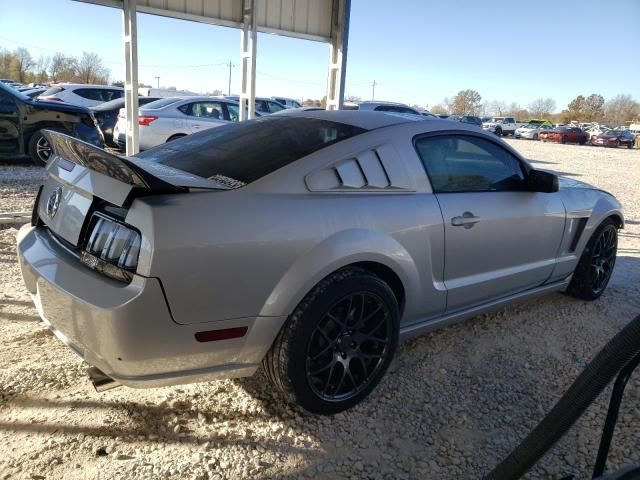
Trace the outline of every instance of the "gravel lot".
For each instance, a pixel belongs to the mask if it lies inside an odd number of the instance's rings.
[[[387,376],[368,400],[351,411],[329,418],[312,416],[283,405],[261,373],[249,379],[148,390],[117,389],[101,394],[95,393],[84,373],[85,365],[42,326],[23,287],[15,254],[15,226],[0,226],[0,446],[0,478],[52,479],[163,478],[183,479],[294,478],[343,479],[478,478],[487,473],[545,414],[599,348],[640,310],[640,150],[620,150],[508,140],[536,165],[588,182],[614,193],[626,207],[627,228],[621,232],[616,270],[606,294],[593,304],[555,294],[488,314],[403,344]],[[570,473],[589,479],[609,395],[600,398],[558,446],[530,473],[529,478],[559,478]],[[640,373],[629,383],[608,467],[640,462]],[[43,170],[26,164],[0,165],[0,212],[30,210],[37,185],[44,180]]]

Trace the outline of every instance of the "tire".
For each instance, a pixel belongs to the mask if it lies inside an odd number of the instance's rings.
[[[502,129],[499,127],[498,126],[495,130],[495,135],[499,136],[499,137],[503,135]]]
[[[166,143],[176,140],[183,137],[188,136],[185,134],[177,134],[173,135],[167,139]]]
[[[51,154],[51,148],[45,136],[43,135],[42,130],[39,130],[33,134],[29,140],[28,145],[28,153],[32,161],[35,165],[45,167],[47,164]]]
[[[612,219],[608,218],[601,223],[589,240],[580,259],[566,293],[574,297],[585,300],[594,300],[600,297],[606,288],[614,268],[616,259],[617,241],[617,227]]]
[[[588,139],[584,138],[580,140],[579,144],[581,145],[585,145],[587,141],[587,140]]]
[[[561,139],[561,143],[564,144],[568,143],[567,142],[567,137],[565,136],[564,135]]]
[[[534,133],[532,139],[535,141],[539,140],[538,139],[538,134],[536,133]]]
[[[613,148],[619,148],[620,144],[620,143],[617,139],[615,143],[613,146]]]
[[[359,403],[374,389],[388,368],[397,347],[399,328],[399,309],[396,297],[388,285],[378,277],[360,268],[346,268],[326,277],[304,298],[286,322],[263,361],[263,367],[267,376],[288,402],[295,403],[310,412],[327,415],[338,413]]]
[[[633,149],[633,143],[629,143],[627,146],[628,149]]]

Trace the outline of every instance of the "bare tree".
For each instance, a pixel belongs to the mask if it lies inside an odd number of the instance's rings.
[[[630,121],[640,117],[640,103],[636,101],[629,94],[621,94],[607,101],[604,106],[605,112],[605,120],[615,125],[623,125],[625,121]]]
[[[435,114],[436,115],[441,115],[448,114],[448,110],[441,104],[435,104],[437,105],[433,105],[430,109],[431,113]]]
[[[507,108],[506,102],[502,101],[495,100],[488,103],[485,108],[489,113],[495,116],[501,116],[505,115]]]
[[[556,109],[556,102],[551,98],[542,98],[542,97],[535,100],[529,104],[528,109],[531,115],[535,118],[544,118],[548,117],[553,114]]]
[[[29,72],[34,65],[34,62],[32,57],[28,50],[24,48],[19,48],[14,51],[13,58],[11,65],[11,69],[15,72],[14,75],[19,82],[24,83],[27,81],[27,77]]]
[[[454,114],[467,115],[476,115],[480,109],[482,96],[477,91],[468,89],[466,90],[459,91],[452,101],[452,111]]]
[[[89,52],[83,52],[81,59],[77,62],[76,75],[76,79],[82,83],[89,84],[106,84],[108,81],[109,73],[108,69],[104,66],[101,58],[97,54]]]
[[[71,81],[74,78],[76,70],[76,59],[73,57],[64,55],[63,53],[58,52],[51,57],[49,68],[50,79],[55,82]]]

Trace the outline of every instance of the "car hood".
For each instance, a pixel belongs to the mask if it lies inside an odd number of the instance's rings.
[[[565,176],[558,175],[559,184],[560,190],[569,189],[586,189],[598,191],[605,193],[609,195],[614,196],[614,195],[607,191],[596,187],[590,184]]]

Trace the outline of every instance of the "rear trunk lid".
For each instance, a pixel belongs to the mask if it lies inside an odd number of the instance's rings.
[[[46,135],[52,148],[52,154],[47,166],[48,178],[38,196],[36,208],[38,216],[55,234],[74,246],[78,246],[87,219],[97,208],[107,206],[127,208],[135,196],[158,194],[184,193],[193,189],[218,190],[228,189],[224,185],[178,170],[146,160],[118,156],[69,136],[54,131],[46,131]]]

